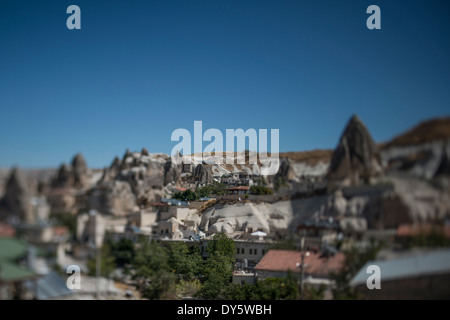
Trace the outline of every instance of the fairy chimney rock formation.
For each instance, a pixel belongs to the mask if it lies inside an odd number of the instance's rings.
[[[10,174],[6,185],[4,194],[0,201],[0,220],[6,221],[7,220],[19,222],[17,221],[29,221],[31,212],[29,202],[30,199],[26,184],[18,169],[17,168],[13,168]]]
[[[371,183],[373,179],[383,174],[380,152],[377,146],[363,122],[355,114],[348,123],[339,141],[339,143],[333,153],[327,177],[328,181],[328,189],[331,191],[341,187],[359,185],[362,183]]]
[[[56,176],[55,177],[52,182],[52,187],[55,188],[69,188],[73,186],[73,176],[71,171],[67,164],[63,163],[60,167]]]
[[[78,152],[74,157],[72,161],[73,184],[74,188],[83,188],[87,186],[88,182],[88,168],[85,160],[82,154]]]

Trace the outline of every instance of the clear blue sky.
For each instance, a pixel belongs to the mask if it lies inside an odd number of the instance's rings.
[[[349,117],[356,112],[366,124],[376,141],[385,141],[423,120],[450,114],[450,1],[363,1],[240,0],[80,1],[41,1],[1,0],[0,8],[0,167],[53,167],[70,160],[75,153],[82,152],[91,168],[108,166],[115,155],[122,156],[126,148],[139,151],[144,146],[151,152],[169,153],[176,142],[169,141],[172,131],[178,128],[193,130],[194,120],[203,120],[203,128],[234,129],[279,129],[281,151],[299,151],[320,148],[334,148]],[[373,3],[381,7],[381,30],[368,30],[366,8]],[[74,3],[81,8],[81,30],[68,30],[66,8]]]

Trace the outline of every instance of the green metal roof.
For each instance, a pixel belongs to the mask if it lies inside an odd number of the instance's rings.
[[[38,275],[26,268],[22,267],[15,263],[11,262],[3,261],[4,262],[0,262],[0,282],[5,282],[20,281],[28,279],[37,277]]]
[[[0,261],[11,260],[15,260],[25,255],[27,251],[27,247],[26,244],[17,239],[11,238],[0,238]]]
[[[11,238],[0,238],[0,282],[8,282],[21,281],[32,278],[38,277],[39,276],[29,269],[21,266],[14,261],[17,260],[25,256],[27,252],[27,244],[17,239]]]

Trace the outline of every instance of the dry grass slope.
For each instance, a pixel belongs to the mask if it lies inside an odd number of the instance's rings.
[[[280,158],[288,158],[295,162],[304,162],[308,164],[313,166],[320,162],[327,163],[331,161],[333,150],[325,149],[314,149],[316,150],[297,152],[284,152],[280,153]]]
[[[429,142],[441,140],[445,140],[450,138],[450,117],[446,117],[442,118],[434,119],[419,123],[419,124],[406,132],[394,138],[390,141],[386,143],[380,144],[381,149],[397,146],[398,147],[402,146],[417,145]]]

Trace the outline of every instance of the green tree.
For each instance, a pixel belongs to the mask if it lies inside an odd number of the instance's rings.
[[[241,285],[242,284],[236,284],[232,283],[228,286],[227,291],[227,299],[232,300],[261,300],[257,284],[251,284],[245,283]]]
[[[196,192],[197,198],[208,197],[210,196],[211,192],[211,187],[209,186],[202,186],[204,187],[197,188]]]
[[[258,295],[260,300],[291,300],[298,299],[299,295],[299,291],[298,284],[295,278],[291,274],[290,270],[285,278],[267,278],[263,280],[256,283],[256,291]]]
[[[115,267],[115,260],[111,252],[110,247],[106,242],[100,249],[100,275],[104,277],[109,277],[112,272],[114,271]],[[88,271],[88,275],[92,276],[96,276],[97,258],[97,253],[95,255],[88,259],[87,263]]]
[[[226,185],[218,182],[217,182],[212,183],[212,184],[198,188],[196,190],[197,199],[201,198],[202,197],[209,197],[212,195],[223,195],[227,194],[227,189]]]
[[[186,281],[182,279],[181,279],[177,285],[176,286],[176,291],[177,297],[182,297],[180,298],[189,297],[194,297],[196,293],[200,290],[201,286],[200,280],[196,279]]]
[[[217,233],[213,235],[212,241],[209,242],[206,249],[207,252],[211,257],[216,256],[225,256],[229,258],[232,263],[234,261],[235,245],[233,240],[226,235],[227,234],[223,233]]]
[[[225,195],[229,192],[227,192],[227,187],[225,184],[217,182],[214,182],[214,183],[210,185],[210,194],[213,195]]]
[[[293,300],[299,298],[299,290],[296,278],[295,279],[289,271],[287,276],[283,278],[269,278],[259,281],[252,285],[248,284],[239,285],[235,284],[230,284],[227,291],[227,299],[234,300]]]
[[[181,278],[185,280],[191,280],[198,276],[200,272],[202,265],[203,261],[201,255],[199,246],[188,246],[187,244],[180,242],[176,242],[171,244],[169,254],[169,261],[170,269]]]
[[[204,268],[203,275],[205,279],[201,288],[198,295],[203,298],[208,300],[219,299],[226,299],[228,286],[230,285],[233,269],[232,265],[229,262],[229,258],[222,256],[215,256],[207,259]]]
[[[180,193],[181,192],[176,192],[173,196],[173,198],[182,201],[194,201],[198,199],[197,194],[191,190],[189,189],[188,189],[184,191]]]
[[[110,245],[112,254],[115,259],[115,262],[117,266],[123,267],[124,265],[132,263],[135,255],[134,243],[129,239],[123,238],[116,243],[112,243],[112,241]]]
[[[157,243],[153,241],[149,242],[143,240],[139,245],[138,249],[136,250],[136,254],[133,260],[133,266],[136,271],[136,278],[145,278],[151,276],[155,271],[160,270],[168,270],[168,255],[166,249]]]
[[[174,286],[176,282],[176,276],[172,273],[165,270],[155,270],[152,274],[147,280],[147,284],[143,290],[143,297],[153,300],[162,298],[166,292],[170,292]]]
[[[142,241],[139,245],[134,259],[133,260],[133,265],[135,269],[135,278],[138,282],[138,286],[144,297],[150,299],[158,299],[175,284],[176,276],[168,270],[169,264],[169,256],[166,249],[157,243],[153,241],[149,243],[146,241]]]
[[[270,188],[260,185],[254,185],[250,187],[250,193],[254,195],[269,195],[273,194],[272,190]]]
[[[204,280],[202,287],[197,295],[205,299],[226,299],[228,292],[228,288],[230,284],[233,272],[234,257],[235,249],[234,241],[228,237],[223,233],[214,234],[213,240],[209,242],[206,249],[209,256],[204,264],[203,272],[202,273]]]
[[[184,201],[183,197],[182,192],[177,192],[173,194],[172,198],[177,200]]]

